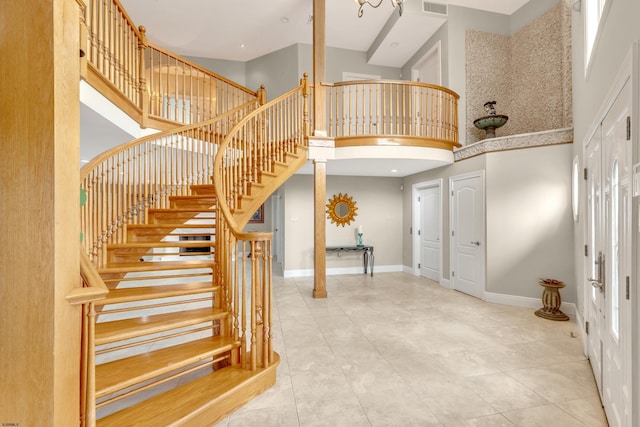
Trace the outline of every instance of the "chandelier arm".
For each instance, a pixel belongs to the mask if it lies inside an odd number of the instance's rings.
[[[360,5],[358,12],[358,17],[362,17],[364,12],[364,5],[367,4],[374,8],[378,8],[381,4],[383,0],[379,0],[375,5],[369,0],[357,0]]]

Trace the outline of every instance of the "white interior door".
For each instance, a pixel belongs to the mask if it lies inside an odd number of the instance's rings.
[[[631,273],[631,153],[630,131],[631,89],[627,81],[586,148],[587,184],[587,228],[588,252],[586,270],[591,286],[588,290],[587,319],[589,323],[588,354],[610,426],[615,427],[626,427],[631,425],[631,305],[627,288]]]
[[[453,289],[481,298],[484,296],[485,264],[485,246],[484,191],[484,177],[482,172],[450,178],[451,198],[451,217],[450,221],[451,235],[451,280]]]
[[[441,232],[440,221],[441,209],[440,202],[441,198],[440,193],[440,186],[435,186],[421,190],[419,194],[420,210],[420,227],[418,230],[420,241],[420,275],[435,281],[440,281],[440,250],[441,240],[440,236]]]

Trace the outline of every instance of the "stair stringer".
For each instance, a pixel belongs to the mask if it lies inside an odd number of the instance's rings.
[[[286,167],[279,173],[266,175],[262,175],[260,187],[252,186],[250,193],[251,199],[246,206],[242,206],[242,209],[237,209],[233,212],[233,216],[240,228],[246,226],[252,216],[269,197],[285,182],[306,163],[308,148],[297,144],[297,152],[293,155],[287,155]],[[255,188],[260,188],[260,190],[252,190]]]

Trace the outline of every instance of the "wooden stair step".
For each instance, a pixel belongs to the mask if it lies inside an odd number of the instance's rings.
[[[108,244],[107,249],[110,251],[147,249],[147,250],[157,248],[170,248],[174,247],[185,248],[196,248],[213,246],[216,242],[212,240],[178,240],[174,241],[167,241],[145,242],[135,242],[116,244]]]
[[[179,207],[206,207],[213,208],[217,205],[217,201],[216,197],[200,195],[190,195],[186,196],[170,196],[169,199],[170,205],[172,208]]]
[[[110,290],[109,294],[102,300],[96,301],[96,306],[154,299],[166,298],[178,296],[197,294],[207,292],[215,292],[219,290],[219,286],[215,286],[210,282],[197,282],[195,283],[173,285],[144,286],[128,288],[118,288]]]
[[[201,268],[214,268],[215,264],[212,260],[187,260],[183,261],[168,261],[150,262],[112,263],[104,267],[98,269],[98,274],[107,274],[137,272],[159,271],[174,270],[196,269]]]
[[[161,426],[171,426],[208,427],[275,384],[275,378],[276,368],[279,362],[279,357],[275,354],[276,360],[269,368],[252,371],[229,366],[182,385],[125,409],[98,420],[96,425],[100,427],[108,427],[137,426],[142,427]]]
[[[222,310],[205,307],[198,309],[158,314],[106,322],[97,323],[95,329],[95,345],[97,346],[128,339],[194,325],[206,322],[225,318],[229,314]]]
[[[214,195],[215,193],[215,188],[213,184],[199,184],[197,185],[192,185],[190,188],[192,193],[196,195]]]
[[[216,219],[216,209],[199,208],[171,208],[169,209],[149,209],[147,222],[154,224],[158,222],[173,222],[171,223],[186,221],[192,219],[215,221]],[[207,216],[199,216],[197,215],[207,214]]]
[[[100,398],[143,382],[177,370],[211,357],[219,355],[239,347],[240,343],[234,341],[228,337],[208,337],[196,340],[142,354],[105,363],[96,366],[96,397]]]
[[[184,224],[164,223],[154,224],[135,224],[127,226],[127,241],[131,242],[140,241],[155,241],[158,237],[171,236],[215,236],[216,226],[210,223],[200,224],[194,224],[190,223]],[[175,230],[180,230],[179,232]]]

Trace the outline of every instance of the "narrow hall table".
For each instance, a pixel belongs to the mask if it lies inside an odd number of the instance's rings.
[[[326,252],[337,252],[339,257],[342,252],[363,252],[363,260],[364,274],[367,274],[368,268],[370,265],[370,273],[373,277],[374,263],[374,247],[370,245],[340,245],[336,246],[326,246]]]

